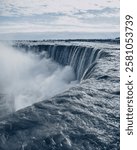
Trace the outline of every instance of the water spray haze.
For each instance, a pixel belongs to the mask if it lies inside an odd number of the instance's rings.
[[[15,111],[25,107],[31,105],[36,102],[40,101],[53,96],[59,93],[72,86],[74,86],[72,82],[75,78],[74,72],[70,66],[63,67],[59,65],[50,59],[46,57],[42,57],[42,59],[40,54],[35,54],[31,52],[27,53],[22,51],[17,50],[9,46],[6,46],[2,44],[0,44],[0,95],[4,95],[6,96],[1,96],[0,101],[4,101],[10,111],[14,109]],[[46,55],[46,51],[45,54],[43,55]]]

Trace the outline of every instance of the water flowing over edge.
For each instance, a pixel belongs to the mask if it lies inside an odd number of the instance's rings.
[[[98,48],[93,47],[89,47],[70,45],[34,45],[32,46],[21,43],[17,44],[19,45],[15,45],[15,47],[25,49],[27,51],[33,51],[37,53],[44,51],[48,52],[49,57],[53,59],[55,61],[64,66],[70,65],[71,66],[72,66],[76,75],[76,79],[79,80],[81,80],[89,78],[92,74],[92,69],[94,69],[94,67],[98,59],[103,57],[107,57],[109,54],[106,52],[105,52]]]

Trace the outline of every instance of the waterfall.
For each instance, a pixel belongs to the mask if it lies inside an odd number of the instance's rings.
[[[104,56],[106,52],[105,52],[100,49],[98,49],[94,47],[89,47],[73,45],[55,45],[57,44],[51,45],[30,45],[32,46],[28,45],[20,44],[16,46],[20,48],[25,48],[26,51],[33,51],[37,53],[40,52],[45,51],[47,52],[49,57],[53,59],[55,61],[64,66],[69,65],[73,68],[76,75],[77,80],[80,80],[90,78],[92,73],[93,68],[96,66],[97,62],[98,59]]]

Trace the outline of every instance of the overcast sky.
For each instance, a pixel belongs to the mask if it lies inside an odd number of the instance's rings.
[[[96,31],[97,33],[103,32],[102,35],[105,35],[110,32],[113,33],[118,33],[120,29],[119,28],[119,0],[0,0],[0,39],[9,38],[16,38],[23,39],[21,38],[27,39],[28,37],[33,39],[38,38],[59,38],[59,36],[71,38],[81,36],[85,37],[90,38],[91,35],[95,35]]]

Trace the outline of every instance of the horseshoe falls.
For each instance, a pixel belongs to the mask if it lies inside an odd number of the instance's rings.
[[[120,89],[119,85],[120,79],[119,75],[120,55],[119,41],[115,40],[101,40],[83,41],[77,40],[73,41],[69,40],[64,41],[53,40],[55,41],[15,41],[9,44],[0,44],[0,115],[0,150],[81,150],[119,150],[120,148],[120,99]]]

